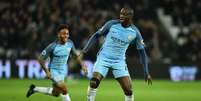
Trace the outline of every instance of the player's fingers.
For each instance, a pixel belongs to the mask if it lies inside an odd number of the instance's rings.
[[[85,75],[88,75],[88,71],[87,72],[86,70]]]
[[[88,74],[88,72],[89,71],[85,70],[85,73]]]
[[[87,70],[83,70],[85,69],[82,70],[85,76],[88,74]]]
[[[83,56],[83,52],[79,52],[81,53],[78,53],[78,57],[81,58]]]
[[[152,85],[152,80],[150,78],[148,81],[148,85]]]
[[[145,81],[148,85],[149,83],[149,82],[147,78],[146,77]]]
[[[47,75],[46,78],[46,79],[50,79]]]
[[[51,75],[47,75],[46,77],[47,79],[51,79]]]
[[[51,79],[48,75],[47,78],[47,79]]]
[[[88,73],[87,69],[85,67],[81,69],[84,71],[85,75]]]

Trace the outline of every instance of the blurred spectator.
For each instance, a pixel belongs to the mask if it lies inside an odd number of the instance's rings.
[[[0,57],[7,58],[35,58],[39,53],[42,49],[48,43],[52,41],[55,34],[55,27],[59,24],[66,23],[70,24],[70,37],[74,42],[77,49],[82,48],[90,36],[105,22],[110,19],[115,19],[119,15],[119,11],[124,5],[128,5],[134,9],[134,22],[136,26],[138,26],[145,40],[151,61],[158,61],[167,56],[171,57],[171,49],[177,48],[177,47],[172,48],[172,44],[170,44],[171,39],[167,38],[167,33],[163,32],[157,17],[156,12],[157,7],[161,7],[165,10],[166,14],[170,14],[173,18],[176,25],[181,24],[185,26],[191,26],[194,21],[199,23],[195,26],[200,26],[201,16],[201,0],[183,0],[185,1],[177,0],[155,0],[151,1],[147,0],[129,0],[127,1],[117,0],[114,2],[111,0],[104,2],[101,0],[35,0],[31,1],[23,0],[18,1],[0,1]],[[186,51],[182,52],[185,48],[189,49],[189,55],[186,57],[196,61],[201,60],[200,44],[198,44],[201,38],[200,31],[200,27],[198,28],[191,28],[189,33],[184,35],[181,33],[178,37],[177,43],[179,53],[177,57],[182,58]],[[85,57],[85,59],[95,61],[95,57],[98,50],[96,49],[101,46],[102,40],[98,41],[95,48],[94,46]],[[131,48],[128,53],[132,53],[136,49]],[[181,42],[180,38],[185,38],[186,42]],[[133,59],[133,55],[127,55],[132,59]]]

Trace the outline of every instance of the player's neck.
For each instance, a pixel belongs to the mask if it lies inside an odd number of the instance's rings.
[[[62,45],[66,43],[60,40],[57,40],[57,43]]]
[[[131,27],[131,23],[121,23],[121,25],[125,28],[129,27],[130,25]]]

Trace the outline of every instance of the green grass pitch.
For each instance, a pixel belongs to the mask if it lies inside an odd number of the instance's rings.
[[[201,101],[201,83],[200,81],[192,82],[177,82],[177,83],[166,80],[154,80],[152,86],[148,86],[143,80],[133,80],[133,88],[135,97],[135,101]],[[45,95],[39,94],[38,93],[33,95],[29,98],[27,99],[25,96],[27,90],[30,84],[35,84],[39,86],[51,86],[51,82],[48,80],[27,80],[13,79],[9,80],[1,79],[0,82],[0,101],[61,101],[60,97],[57,98]],[[97,101],[124,101],[124,95],[119,85],[116,80],[112,79],[104,79],[101,83],[97,93],[96,100]],[[80,79],[82,80],[70,80],[66,82],[67,85],[69,90],[72,101],[86,101],[86,94],[87,88],[89,81],[85,79]]]

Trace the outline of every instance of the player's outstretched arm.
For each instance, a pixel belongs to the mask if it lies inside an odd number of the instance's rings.
[[[38,57],[37,59],[41,66],[41,67],[45,72],[48,79],[51,79],[51,74],[48,69],[49,68],[46,68],[45,64],[45,60],[52,54],[54,49],[56,46],[56,42],[53,42],[47,46],[41,53]]]
[[[105,35],[107,35],[107,34],[109,30],[112,25],[119,22],[118,20],[112,20],[108,21],[108,22],[104,24],[105,25],[101,27],[96,33],[91,36],[89,40],[85,46],[82,50],[82,53],[86,53],[93,44],[97,41],[98,37]]]
[[[139,50],[138,49],[140,56],[140,60],[143,65],[144,69],[145,81],[146,82],[148,83],[149,84],[147,85],[152,84],[152,80],[151,76],[149,72],[148,65],[148,60],[145,49],[144,48]]]
[[[97,31],[96,33],[91,36],[87,43],[82,50],[81,53],[86,53],[93,45],[93,43],[94,45],[100,35]]]
[[[79,54],[81,55],[77,55],[77,60],[81,66],[83,71],[84,71],[85,75],[89,74],[88,73],[87,67],[86,66],[83,62],[82,58],[83,54]]]
[[[40,64],[42,69],[44,70],[46,74],[48,79],[51,79],[51,74],[45,65],[45,61],[41,55],[37,58],[37,59]]]
[[[74,43],[71,41],[73,46],[72,48],[72,52],[74,56],[75,56],[77,61],[81,66],[81,67],[84,72],[86,76],[88,72],[86,67],[83,62],[82,57],[83,57],[83,53],[82,52],[77,50],[75,47]]]

